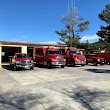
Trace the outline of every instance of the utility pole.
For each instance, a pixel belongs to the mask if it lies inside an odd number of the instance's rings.
[[[73,31],[73,32],[70,32],[69,33],[70,38],[71,36],[70,41],[70,45],[72,48],[72,41],[74,40],[74,25],[73,20],[75,21],[75,0],[68,0],[68,17],[70,20],[68,23],[69,27],[70,25],[71,31]]]

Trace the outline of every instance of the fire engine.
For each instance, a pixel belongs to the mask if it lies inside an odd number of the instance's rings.
[[[102,52],[104,53],[98,52],[94,52],[97,56],[105,59],[105,63],[108,64],[110,64],[110,52]]]
[[[54,66],[61,66],[61,68],[64,68],[66,63],[66,59],[61,55],[59,49],[56,47],[43,46],[35,48],[35,58],[36,66],[46,65],[48,69],[49,67],[49,69],[52,68]]]
[[[77,65],[85,66],[86,62],[86,58],[83,54],[82,56],[82,49],[78,49],[73,47],[68,47],[70,48],[66,47],[64,48],[60,48],[61,54],[63,55],[66,60],[66,65],[74,66]]]
[[[104,65],[105,63],[105,59],[100,57],[95,54],[87,54],[85,55],[86,59],[86,64],[91,63],[96,66],[98,65],[96,64]]]

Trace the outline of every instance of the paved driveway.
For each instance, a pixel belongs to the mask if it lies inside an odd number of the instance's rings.
[[[110,110],[110,65],[106,65],[102,66],[89,66],[79,67],[81,66],[74,67],[56,68],[51,69],[43,68],[39,68],[35,67],[34,70],[29,70],[11,71],[9,67],[7,66],[2,66],[4,67],[0,69],[0,110]]]

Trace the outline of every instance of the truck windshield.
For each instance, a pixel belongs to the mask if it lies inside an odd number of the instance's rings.
[[[16,56],[18,57],[16,58],[30,58],[30,56],[26,54],[20,54]]]
[[[97,57],[96,55],[91,55],[92,58]]]
[[[60,51],[49,51],[49,54],[60,54]]]
[[[73,54],[81,55],[81,52],[79,51],[72,51],[72,55]]]

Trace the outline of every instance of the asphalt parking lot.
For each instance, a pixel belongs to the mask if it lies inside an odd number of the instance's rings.
[[[8,65],[2,65],[4,66],[0,68],[0,110],[110,110],[110,65],[98,66],[91,66],[93,65],[85,66],[68,67],[62,68],[52,68],[54,69],[41,68],[35,67],[34,70],[29,70],[11,71]]]

